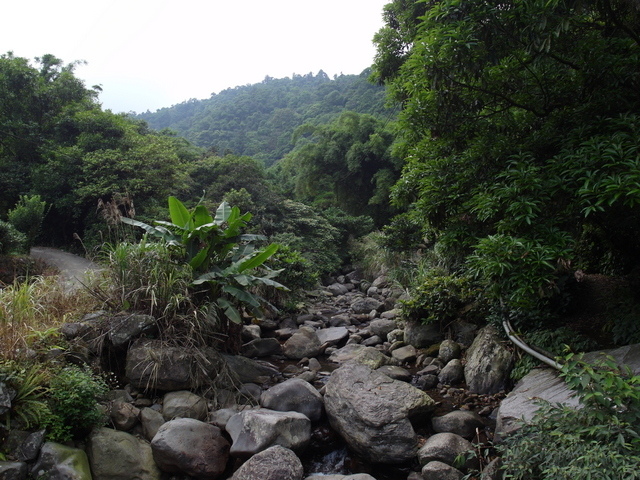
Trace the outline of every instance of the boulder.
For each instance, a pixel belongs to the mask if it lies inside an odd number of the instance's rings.
[[[157,319],[149,315],[137,314],[127,314],[111,317],[109,320],[109,330],[108,337],[114,347],[118,348],[125,347],[142,335],[147,335],[154,334],[157,330]]]
[[[53,442],[46,442],[42,447],[37,461],[31,469],[31,473],[32,477],[44,480],[93,480],[87,455],[83,450],[66,446]]]
[[[28,475],[28,467],[27,463],[23,462],[13,461],[0,461],[0,479],[5,480],[26,480]]]
[[[167,391],[195,389],[206,381],[215,377],[220,366],[217,354],[214,349],[209,349],[197,351],[180,347],[168,346],[157,340],[144,340],[134,344],[128,351],[126,362],[126,376],[133,387],[143,389],[155,389]]]
[[[281,377],[279,370],[274,366],[266,362],[252,360],[248,358],[238,355],[224,355],[222,356],[228,367],[241,383],[250,383],[263,384],[268,382],[273,378]]]
[[[411,345],[407,345],[396,349],[391,352],[392,357],[398,361],[402,364],[415,361],[417,356],[416,348]]]
[[[388,365],[384,365],[375,370],[386,375],[393,379],[402,381],[406,382],[410,382],[412,378],[412,374],[407,370],[399,366]]]
[[[337,345],[344,342],[348,339],[349,333],[346,327],[342,326],[336,326],[338,327],[333,327],[321,329],[316,332],[318,338],[321,344],[326,344],[330,346]]]
[[[150,442],[156,434],[158,430],[165,422],[164,418],[161,413],[149,407],[145,407],[140,410],[139,419],[141,423],[143,436]]]
[[[467,440],[460,436],[453,433],[438,433],[428,438],[425,443],[418,451],[418,459],[422,467],[432,461],[438,461],[450,465],[454,464],[456,457],[461,456],[466,456],[466,454],[473,450],[473,445]],[[463,468],[478,468],[478,460],[474,457],[466,461]]]
[[[246,457],[254,455],[272,446],[277,445],[296,451],[304,450],[311,440],[311,423],[308,417],[298,412],[280,412],[262,408],[240,412],[232,417],[227,421],[226,429],[233,441],[230,452],[233,456]]]
[[[338,474],[334,475],[316,474],[313,474],[304,478],[304,480],[377,480],[369,474],[361,473],[358,474],[348,475],[342,475]]]
[[[129,430],[138,423],[140,410],[130,403],[124,402],[120,400],[112,402],[109,416],[112,424],[118,430],[125,431]]]
[[[558,377],[556,371],[549,369],[534,369],[519,381],[511,392],[502,401],[497,415],[496,438],[500,439],[518,429],[522,421],[530,421],[539,407],[537,399],[544,400],[555,404],[560,403],[575,408],[579,406],[578,400],[562,379]],[[619,365],[627,365],[635,375],[640,375],[640,344],[636,344],[605,351],[591,352],[584,356],[584,360],[594,362],[603,353],[612,356]]]
[[[170,392],[165,395],[163,400],[162,415],[166,421],[178,418],[193,418],[199,420],[206,420],[208,411],[207,401],[202,397],[185,390]]]
[[[383,302],[377,300],[371,297],[361,297],[356,300],[351,304],[351,308],[354,314],[367,314],[374,310],[378,311],[384,306]]]
[[[489,325],[480,330],[472,344],[467,351],[464,375],[468,389],[471,393],[486,394],[493,394],[506,389],[508,385],[510,372],[513,364],[513,356],[510,350],[505,347],[502,340],[493,326]]]
[[[314,357],[321,353],[321,344],[316,332],[313,328],[303,326],[286,341],[283,348],[284,354],[287,358],[298,360],[307,357]]]
[[[475,412],[464,410],[456,410],[441,416],[432,418],[432,427],[435,433],[440,433],[447,432],[457,434],[469,440],[476,435],[476,429],[483,429],[485,425],[483,418]]]
[[[221,476],[225,470],[229,456],[229,444],[218,427],[194,419],[182,418],[167,422],[161,426],[151,443],[152,452],[156,463],[161,470],[171,473],[183,473],[199,479],[208,480],[214,480]]]
[[[454,359],[459,359],[461,356],[461,349],[460,345],[456,342],[452,340],[443,340],[440,345],[438,354],[438,358],[446,365],[450,361]]]
[[[412,345],[417,348],[424,348],[438,343],[442,341],[443,337],[439,327],[436,323],[424,324],[414,321],[405,321],[405,328],[404,339],[405,343]]]
[[[323,410],[323,402],[322,397],[315,387],[308,382],[297,378],[293,378],[272,387],[262,393],[260,400],[261,406],[267,409],[284,412],[289,411],[293,411],[301,413],[308,417],[313,422],[320,420]]]
[[[451,466],[439,461],[432,461],[423,466],[421,473],[424,480],[460,480],[465,476],[462,472]]]
[[[464,373],[464,367],[459,359],[453,359],[443,367],[438,376],[439,382],[445,385],[456,385],[462,382],[465,378]]]
[[[161,473],[154,461],[152,451],[149,443],[128,433],[107,428],[97,428],[92,431],[87,444],[87,452],[94,480],[127,480],[133,478],[141,480],[157,480],[161,479]]]
[[[347,327],[351,325],[352,323],[351,318],[349,315],[345,314],[338,314],[340,315],[335,315],[330,317],[329,321],[329,325],[332,327]]]
[[[303,476],[303,467],[300,460],[293,451],[278,445],[275,445],[253,456],[242,465],[232,476],[230,480],[301,480]]]
[[[32,462],[36,460],[44,441],[46,430],[43,429],[35,432],[29,433],[20,442],[12,456],[16,460],[20,462]],[[5,448],[7,445],[5,442]]]
[[[0,415],[4,415],[6,413],[11,409],[13,396],[15,396],[15,391],[8,387],[5,383],[0,381]]]
[[[336,282],[326,287],[327,291],[332,295],[338,297],[336,296],[344,295],[348,292],[348,288],[344,285]]]
[[[377,335],[383,339],[383,341],[387,341],[388,334],[397,328],[397,324],[395,320],[387,319],[377,319],[370,322],[369,328],[374,335]]]
[[[249,357],[257,357],[257,358],[274,355],[282,355],[282,347],[276,338],[258,338],[242,345],[242,355]]]
[[[342,364],[349,362],[363,364],[374,370],[384,365],[392,364],[391,359],[378,350],[372,347],[368,347],[360,344],[348,344],[330,355],[328,360],[335,363]]]
[[[415,457],[418,447],[418,439],[411,423],[412,419],[417,419],[434,409],[434,402],[427,394],[404,382],[395,380],[366,366],[358,364],[347,364],[334,371],[326,384],[325,407],[331,425],[345,440],[350,447],[369,461],[376,463],[403,463]]]

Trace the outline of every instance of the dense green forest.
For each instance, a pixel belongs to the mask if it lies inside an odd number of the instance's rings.
[[[385,88],[368,81],[370,71],[366,70],[359,75],[340,75],[331,79],[321,69],[317,74],[295,75],[290,78],[276,79],[268,76],[260,83],[227,89],[204,100],[191,100],[152,112],[137,114],[136,118],[144,120],[155,130],[170,129],[202,148],[222,154],[248,155],[263,162],[268,166],[281,158],[293,148],[292,135],[297,126],[308,123],[316,125],[328,123],[345,111],[352,111],[385,119],[390,118],[395,112],[385,107]]]

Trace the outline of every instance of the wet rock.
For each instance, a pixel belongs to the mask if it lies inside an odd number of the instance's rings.
[[[31,470],[31,475],[35,478],[46,480],[92,480],[89,462],[86,454],[83,450],[66,446],[52,442],[46,442],[42,447],[37,461]]]
[[[333,327],[321,329],[316,332],[318,338],[321,344],[325,344],[331,346],[340,344],[346,341],[349,335],[349,332],[345,326],[341,326],[339,327]]]
[[[199,350],[198,352],[179,347],[168,346],[157,340],[146,340],[133,345],[128,351],[126,362],[126,376],[133,387],[143,389],[155,389],[167,391],[193,389],[203,384],[205,380],[215,378],[221,363],[217,360],[217,353],[212,349]]]
[[[480,330],[472,344],[467,351],[464,375],[468,389],[471,393],[492,394],[506,389],[508,385],[510,372],[513,364],[513,355],[505,346],[493,326],[487,326]]]
[[[308,417],[313,422],[320,420],[323,410],[323,402],[322,397],[315,387],[308,382],[298,378],[294,378],[278,384],[263,392],[260,398],[260,402],[261,406],[267,409],[284,412],[289,411],[293,411],[301,413]]]
[[[414,321],[405,321],[405,330],[404,341],[408,344],[412,345],[417,348],[425,348],[442,341],[443,337],[437,324],[433,323],[425,325]]]
[[[239,413],[230,418],[226,425],[226,429],[233,441],[230,452],[233,456],[247,457],[254,455],[272,446],[277,445],[297,451],[302,450],[308,445],[311,437],[311,421],[304,415],[297,412],[279,412],[261,408],[260,409],[248,410]]]
[[[445,364],[454,359],[459,359],[461,356],[461,349],[460,345],[456,342],[452,340],[443,340],[440,345],[438,354],[438,358]]]
[[[176,391],[168,393],[164,396],[162,411],[163,418],[167,421],[177,418],[192,418],[204,421],[207,417],[208,409],[206,399],[189,391]]]
[[[282,354],[282,347],[276,338],[258,338],[242,345],[242,355],[252,358],[254,357],[258,358],[273,355],[278,355]]]
[[[436,387],[438,383],[438,376],[431,374],[424,375],[420,375],[415,382],[416,387],[422,390],[429,390]]]
[[[234,474],[230,480],[301,480],[304,474],[302,464],[300,460],[293,451],[278,445],[274,445],[248,459]]]
[[[14,459],[20,462],[33,462],[37,457],[44,441],[46,430],[45,429],[27,434],[17,447],[13,455]]]
[[[475,412],[460,410],[456,410],[439,417],[432,417],[432,424],[433,430],[437,433],[441,433],[445,432],[454,433],[468,439],[470,439],[476,435],[476,429],[482,430],[485,425],[483,418]]]
[[[473,450],[473,445],[467,440],[460,436],[453,433],[438,433],[428,438],[424,445],[418,450],[418,459],[422,467],[432,461],[439,461],[452,466],[459,455],[464,455]],[[478,464],[477,458],[473,457],[465,463],[464,468],[477,468]]]
[[[133,478],[143,480],[157,480],[161,479],[161,473],[154,461],[151,448],[148,442],[127,433],[107,428],[93,429],[88,441],[87,452],[94,480],[124,480]]]
[[[287,358],[299,360],[306,357],[316,357],[321,351],[322,346],[314,329],[303,326],[285,342],[283,349],[284,354]]]
[[[363,365],[355,364],[347,364],[334,371],[327,382],[324,400],[327,415],[333,428],[339,433],[352,448],[369,461],[377,463],[402,463],[413,458],[418,450],[417,437],[410,420],[420,418],[434,408],[434,401],[425,393],[405,383],[390,378]]]
[[[223,355],[224,360],[230,369],[238,378],[241,383],[254,383],[261,384],[269,382],[271,378],[281,376],[279,370],[270,363],[253,360],[239,355]]]
[[[451,466],[439,461],[432,461],[423,466],[421,473],[424,480],[460,480],[465,476],[462,472]]]
[[[443,367],[438,376],[440,383],[447,385],[456,385],[462,382],[465,378],[464,373],[464,367],[459,359],[453,359]]]
[[[167,422],[161,427],[151,443],[152,452],[156,463],[161,470],[171,473],[183,473],[199,479],[215,479],[221,476],[225,470],[229,455],[229,444],[218,427],[194,419],[182,418]]]
[[[130,403],[125,402],[118,400],[112,403],[109,416],[112,424],[118,430],[127,431],[134,427],[138,423],[140,410]]]
[[[391,353],[392,357],[399,361],[402,364],[412,362],[416,360],[417,353],[415,348],[411,345],[406,345],[408,346],[401,347],[392,351]]]
[[[150,442],[156,434],[158,430],[165,422],[164,418],[161,413],[149,407],[145,407],[140,410],[139,419],[141,423],[142,427],[142,432],[145,438]]]
[[[27,463],[23,462],[13,461],[0,461],[0,479],[5,480],[26,480],[28,473],[28,467]]]

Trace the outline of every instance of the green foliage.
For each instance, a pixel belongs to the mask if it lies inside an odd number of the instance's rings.
[[[8,221],[19,231],[25,234],[27,239],[26,246],[28,249],[33,245],[40,231],[45,214],[46,202],[42,201],[39,195],[28,196],[26,195],[21,195],[19,200],[15,207],[8,212]]]
[[[202,204],[189,211],[176,197],[168,197],[169,209],[171,221],[155,221],[155,227],[126,217],[120,219],[125,223],[144,229],[148,234],[161,238],[168,246],[174,248],[183,261],[191,267],[198,276],[191,283],[196,286],[205,285],[209,288],[208,299],[212,308],[209,312],[216,318],[229,320],[235,323],[241,323],[243,309],[248,310],[257,317],[262,317],[261,306],[266,303],[262,298],[251,292],[251,288],[266,286],[281,289],[287,288],[272,279],[280,272],[268,269],[262,265],[278,250],[278,244],[272,244],[262,249],[256,249],[255,242],[267,239],[263,236],[240,233],[251,218],[251,213],[241,214],[239,209],[224,202],[219,206],[213,218]]]
[[[37,365],[26,367],[11,361],[3,361],[0,365],[0,381],[15,392],[11,402],[11,409],[1,417],[4,421],[8,430],[17,419],[18,426],[14,424],[12,428],[31,428],[41,426],[50,413],[45,397],[49,391],[46,387],[47,379],[47,372]]]
[[[86,368],[82,368],[75,366],[70,366],[62,369],[53,376],[49,384],[48,396],[51,415],[46,421],[48,439],[52,441],[65,442],[87,434],[92,428],[103,425],[107,418],[100,408],[98,402],[108,391],[106,383],[99,377]]]
[[[422,322],[426,324],[438,322],[441,327],[445,327],[449,323],[457,318],[465,308],[474,305],[474,310],[480,310],[479,304],[473,305],[478,301],[479,291],[472,281],[466,277],[451,275],[446,275],[441,272],[431,271],[425,275],[424,280],[410,290],[410,300],[402,301],[402,314],[403,318]],[[466,312],[467,318],[474,316],[470,310]]]
[[[539,329],[526,332],[524,337],[527,343],[550,353],[552,357],[557,357],[566,353],[567,349],[573,352],[578,352],[591,351],[597,348],[596,342],[566,327],[559,328]],[[525,354],[518,350],[516,353],[519,355],[513,368],[510,375],[515,382],[523,377],[532,369],[539,364],[539,361],[527,354]]]
[[[116,309],[143,311],[156,317],[171,320],[189,304],[191,282],[193,276],[191,268],[175,258],[167,244],[152,243],[143,238],[139,243],[120,242],[116,245],[106,244],[103,249],[112,282],[116,305]]]
[[[629,370],[618,366],[613,359],[604,357],[593,364],[586,363],[580,356],[569,355],[561,373],[570,388],[575,391],[581,402],[583,408],[575,409],[560,405],[542,404],[531,421],[505,440],[501,448],[504,468],[508,477],[517,480],[566,480],[578,478],[589,478],[607,480],[640,478],[640,473],[637,468],[640,461],[640,376],[633,376]],[[552,445],[553,448],[540,448],[544,445]]]
[[[303,123],[321,124],[333,120],[345,110],[386,117],[390,114],[385,110],[384,88],[367,82],[368,70],[359,75],[341,75],[331,79],[321,71],[316,74],[294,75],[290,78],[275,79],[267,76],[261,83],[227,89],[205,100],[191,100],[153,112],[141,113],[136,117],[147,121],[152,128],[159,130],[170,128],[199,146],[217,155],[224,156],[230,153],[241,156],[250,156],[268,166],[285,156],[293,147],[291,140],[294,130]]]
[[[19,231],[10,223],[0,220],[0,254],[5,255],[7,254],[26,253],[27,238],[26,235]]]

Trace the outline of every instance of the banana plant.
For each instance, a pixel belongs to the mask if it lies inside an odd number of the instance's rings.
[[[276,252],[279,246],[274,243],[260,249],[256,247],[255,242],[267,240],[265,236],[240,233],[253,216],[249,213],[241,214],[239,208],[230,206],[227,202],[221,203],[213,217],[202,204],[189,211],[180,200],[173,196],[168,198],[170,221],[156,221],[151,225],[126,217],[121,217],[124,223],[141,228],[148,234],[159,238],[180,251],[184,259],[191,267],[197,276],[192,283],[197,286],[206,284],[209,288],[209,301],[216,314],[222,314],[234,323],[240,323],[242,318],[241,311],[245,309],[258,317],[262,316],[261,308],[269,303],[254,292],[259,287],[270,287],[283,290],[288,288],[273,279],[282,270],[272,270],[263,265]]]

